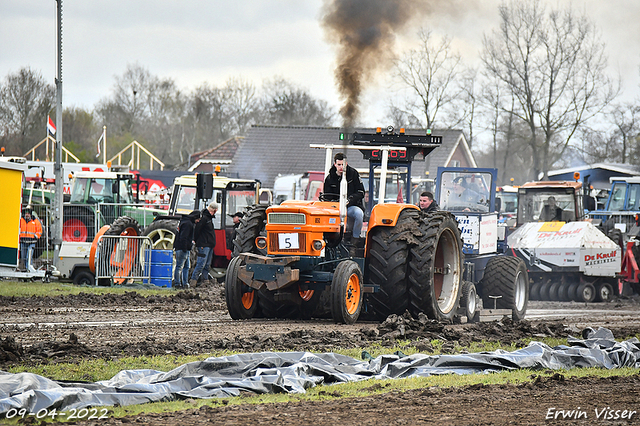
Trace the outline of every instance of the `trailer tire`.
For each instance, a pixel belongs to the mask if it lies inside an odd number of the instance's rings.
[[[229,264],[225,278],[225,297],[228,310],[231,318],[235,320],[244,319],[249,319],[254,317],[258,308],[258,292],[245,284],[238,278],[238,271],[242,264],[242,259],[236,256]]]
[[[491,306],[492,299],[488,296],[495,295],[499,295],[503,296],[495,302],[498,309],[512,309],[512,320],[517,321],[524,319],[528,303],[529,287],[529,281],[528,274],[525,263],[522,259],[511,256],[496,256],[487,263],[481,283],[483,290],[483,302],[485,306]]]
[[[477,307],[477,293],[475,285],[472,282],[464,281],[462,287],[461,295],[460,300],[460,305],[464,310],[468,323],[474,323],[479,321],[479,317],[480,313]]]
[[[395,226],[377,226],[370,231],[367,240],[369,246],[365,269],[365,281],[372,284],[379,286],[380,291],[370,294],[368,300],[372,308],[374,317],[382,321],[392,314],[402,315],[409,307],[409,298],[407,290],[407,274],[409,247],[409,241],[419,232],[417,225],[419,213],[416,209],[405,209],[400,213]]]
[[[596,291],[594,285],[587,282],[585,282],[580,284],[577,290],[577,301],[582,302],[590,303],[594,301],[596,297]]]
[[[614,291],[612,285],[607,282],[601,282],[596,288],[597,292],[596,293],[596,301],[601,302],[609,302],[613,299]]]
[[[147,236],[152,240],[152,249],[173,249],[173,245],[178,232],[179,221],[175,220],[156,220],[147,226],[144,230],[143,235]]]
[[[254,205],[240,220],[240,224],[236,230],[236,235],[233,241],[233,257],[237,256],[241,253],[250,253],[266,255],[266,250],[261,250],[256,247],[255,240],[259,235],[266,235],[265,228],[267,218],[266,211],[268,206],[262,205]]]
[[[335,323],[352,324],[356,322],[362,309],[363,301],[363,291],[362,286],[363,278],[361,270],[356,262],[350,260],[346,260],[339,263],[334,272],[331,287],[331,315]]]
[[[460,298],[462,282],[462,246],[459,228],[455,216],[446,212],[439,212],[421,216],[419,226],[422,235],[418,237],[419,243],[411,247],[408,269],[409,295],[409,311],[416,319],[421,312],[425,313],[429,318],[444,321],[452,320],[456,312]],[[445,270],[447,265],[452,268],[449,272]]]
[[[86,270],[82,270],[74,274],[73,281],[73,285],[82,285],[95,286],[95,275],[90,272],[91,271]]]

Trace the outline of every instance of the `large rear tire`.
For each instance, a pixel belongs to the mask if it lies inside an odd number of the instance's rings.
[[[417,245],[411,247],[410,254],[408,278],[409,286],[409,310],[415,318],[420,312],[424,312],[429,318],[444,321],[452,320],[456,312],[460,298],[462,269],[462,247],[460,234],[455,216],[446,212],[439,212],[421,217],[419,226],[422,234]]]
[[[258,249],[255,244],[255,239],[261,235],[266,235],[265,228],[267,218],[266,213],[267,206],[263,205],[255,205],[250,209],[240,221],[240,224],[236,230],[236,236],[233,242],[233,256],[235,257],[242,253],[252,253],[265,255],[267,251]]]
[[[175,220],[168,220],[156,220],[144,229],[143,235],[147,236],[152,240],[152,249],[173,249],[173,245],[178,232],[179,221]]]
[[[497,256],[489,260],[486,266],[483,277],[480,283],[482,287],[483,303],[485,307],[493,307],[493,300],[488,296],[503,296],[497,300],[496,305],[498,309],[512,309],[512,320],[517,321],[524,319],[528,303],[529,287],[529,281],[528,274],[525,263],[522,259],[511,256]]]
[[[242,319],[248,319],[253,318],[258,308],[258,298],[257,291],[243,283],[238,277],[238,271],[242,264],[241,257],[235,257],[229,264],[225,278],[225,297],[228,310],[231,318],[235,320]]]
[[[413,209],[406,209],[400,213],[396,226],[389,227],[385,226],[378,226],[369,231],[368,242],[369,246],[365,269],[365,282],[379,286],[379,291],[369,295],[368,300],[374,312],[374,317],[380,320],[384,320],[391,314],[403,314],[407,309],[409,305],[407,278],[409,243],[419,232],[417,225],[418,217],[418,211]]]
[[[331,287],[331,311],[334,322],[346,324],[352,324],[356,322],[361,312],[363,302],[362,279],[362,273],[356,262],[350,260],[346,260],[339,263],[334,272]]]
[[[91,209],[84,207],[70,206],[66,206],[63,210],[63,232],[62,230],[63,241],[72,242],[89,242],[93,241],[95,234],[95,217],[94,213]]]

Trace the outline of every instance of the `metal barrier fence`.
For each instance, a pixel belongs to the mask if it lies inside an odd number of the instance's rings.
[[[150,278],[150,258],[152,243],[150,238],[145,236],[114,236],[104,235],[99,238],[96,255],[96,283],[98,284],[100,280],[110,280],[112,284],[123,284],[135,281],[146,281],[147,283]]]

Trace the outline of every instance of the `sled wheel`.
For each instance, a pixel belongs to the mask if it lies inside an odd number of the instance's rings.
[[[531,300],[540,300],[540,295],[541,283],[539,281],[533,282],[530,287],[530,291],[529,298]]]
[[[559,292],[561,284],[560,282],[555,282],[550,285],[549,290],[549,300],[552,301],[557,301],[561,300],[559,296]]]
[[[596,301],[603,302],[609,302],[612,300],[614,293],[613,288],[610,284],[606,282],[601,282],[597,287],[596,297]]]
[[[590,303],[594,301],[596,297],[596,291],[594,285],[590,283],[586,282],[581,284],[580,284],[577,290],[577,301],[582,302]]]
[[[356,322],[361,312],[363,302],[362,279],[362,274],[356,262],[350,260],[346,260],[339,263],[334,273],[331,288],[331,310],[333,320],[337,323],[352,324]]]
[[[228,267],[225,277],[225,297],[228,310],[232,319],[249,319],[254,317],[258,307],[258,299],[256,290],[243,283],[238,277],[238,271],[242,265],[241,257],[237,257],[232,259]]]

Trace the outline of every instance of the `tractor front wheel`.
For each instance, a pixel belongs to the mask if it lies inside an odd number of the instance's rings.
[[[249,319],[254,317],[258,308],[258,298],[257,291],[243,283],[238,277],[238,271],[242,265],[242,261],[240,257],[235,257],[229,264],[225,278],[225,295],[227,307],[231,318],[235,320],[242,319]]]
[[[352,324],[356,322],[361,312],[363,301],[362,278],[362,273],[356,262],[350,260],[346,260],[339,263],[334,273],[331,288],[331,311],[333,320],[337,323]]]

